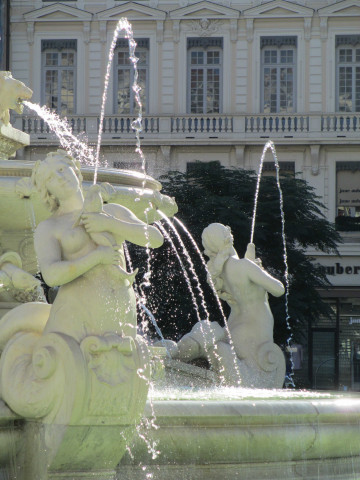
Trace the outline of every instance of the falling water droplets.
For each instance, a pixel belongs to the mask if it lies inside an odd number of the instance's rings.
[[[241,375],[237,357],[232,337],[225,314],[222,307],[221,302],[210,274],[205,261],[202,255],[198,246],[189,231],[185,226],[179,219],[175,217],[175,220],[181,227],[187,235],[201,260],[204,267],[207,273],[208,281],[215,298],[222,317],[227,338],[230,346],[232,359],[235,373],[237,377],[237,383],[239,387],[241,384]],[[220,376],[224,373],[225,369],[223,362],[219,355],[215,354],[215,355],[220,366]]]
[[[290,324],[289,303],[289,293],[290,287],[288,263],[285,227],[285,219],[283,199],[283,195],[280,183],[280,168],[274,143],[272,141],[268,141],[265,145],[263,151],[260,161],[255,194],[253,214],[250,241],[252,244],[254,235],[257,209],[261,178],[264,160],[267,152],[269,149],[271,151],[276,169],[276,182],[279,194],[279,198],[281,222],[281,232],[283,247],[284,272],[285,284],[285,319],[287,328],[290,333],[286,343],[288,348],[286,349],[290,352],[291,372],[289,376],[290,383],[294,386],[293,378],[294,372],[294,365],[292,353],[290,346],[293,336],[292,329]]]
[[[38,116],[44,120],[51,132],[53,132],[57,137],[60,143],[61,147],[71,155],[79,160],[82,164],[87,165],[94,166],[95,162],[94,151],[86,142],[82,141],[76,136],[73,133],[71,126],[67,121],[66,118],[60,118],[57,114],[46,107],[27,101],[23,101],[24,105],[35,112]]]

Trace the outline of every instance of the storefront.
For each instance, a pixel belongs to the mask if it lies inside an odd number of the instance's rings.
[[[315,389],[327,389],[360,391],[360,260],[358,256],[344,256],[340,257],[322,256],[315,259],[323,266],[332,285],[330,289],[320,293],[330,306],[332,314],[326,318],[319,318],[317,322],[309,326],[308,336],[307,357],[308,375],[310,386]]]

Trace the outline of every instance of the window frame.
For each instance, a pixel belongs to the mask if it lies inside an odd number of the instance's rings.
[[[187,61],[186,88],[186,110],[189,115],[217,115],[222,113],[223,107],[223,67],[224,61],[223,42],[223,38],[205,37],[198,38],[187,38],[187,53],[186,57]],[[203,100],[201,112],[192,112],[191,89],[191,78],[192,70],[203,70],[205,73],[214,68],[214,66],[218,66],[219,70],[219,94],[218,103],[219,107],[217,112],[208,112],[206,97],[207,97],[207,74],[204,74],[203,79],[205,87],[203,90]],[[191,60],[193,51],[199,51],[204,52],[207,60],[208,52],[219,52],[219,64],[210,64],[206,62],[198,66],[196,65],[192,66]]]
[[[261,112],[267,115],[279,114],[280,115],[289,115],[297,113],[298,103],[297,78],[298,74],[298,37],[293,35],[287,35],[285,36],[264,36],[260,37],[260,63],[261,67],[260,78],[260,106]],[[279,78],[280,80],[281,68],[292,66],[293,72],[292,111],[281,111],[281,92]],[[276,68],[276,111],[265,112],[265,68]],[[281,63],[281,52],[286,50],[293,50],[293,59],[292,63]],[[277,51],[277,60],[275,64],[271,63],[265,63],[265,51],[270,51]]]
[[[68,39],[64,40],[60,39],[41,39],[41,99],[42,103],[52,110],[56,111],[57,115],[75,115],[77,111],[77,81],[78,56],[77,39]],[[73,73],[73,87],[74,91],[73,100],[73,111],[69,113],[69,111],[64,114],[59,107],[59,104],[61,107],[61,81],[59,81],[62,77],[62,72],[71,70]],[[56,110],[52,109],[46,102],[46,71],[56,71],[58,75],[58,106]],[[47,66],[45,61],[47,53],[62,53],[65,52],[74,52],[74,63],[71,67],[67,66],[62,66],[58,60],[58,64],[53,66]],[[50,46],[52,42],[54,46]]]
[[[123,39],[119,39],[115,48],[114,53],[113,76],[113,113],[119,115],[136,115],[136,111],[137,105],[135,99],[135,95],[131,87],[133,86],[135,72],[132,64],[121,66],[119,67],[117,60],[117,54],[120,50],[126,52],[127,58],[129,55],[129,48],[127,40]],[[145,85],[145,104],[142,102],[143,113],[145,114],[149,112],[149,98],[150,66],[150,38],[141,38],[135,39],[137,46],[135,51],[135,55],[140,52],[146,52],[146,60],[145,65],[137,63],[138,72],[141,70],[145,70],[146,74]],[[119,113],[118,108],[118,94],[119,90],[118,85],[118,72],[120,68],[125,71],[125,70],[130,72],[129,86],[130,98],[129,102],[130,108],[128,113]]]
[[[336,82],[335,108],[336,112],[343,114],[360,113],[360,35],[335,35],[335,84]],[[351,76],[352,100],[352,106],[351,110],[340,110],[340,68],[351,68],[352,70]],[[346,61],[344,62],[340,62],[340,51],[341,49],[352,50],[352,56],[353,58],[351,62]],[[356,78],[357,70],[358,68],[359,82],[356,86]],[[359,61],[356,60],[357,50],[359,51]],[[359,95],[358,105],[356,105],[356,95]]]

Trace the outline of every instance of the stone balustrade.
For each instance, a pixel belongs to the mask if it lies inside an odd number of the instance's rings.
[[[153,143],[170,142],[185,139],[194,144],[205,139],[216,139],[220,142],[245,142],[250,144],[259,139],[269,138],[276,139],[278,143],[286,143],[291,139],[295,139],[300,143],[314,142],[318,143],[327,142],[331,139],[339,143],[342,138],[358,140],[360,136],[360,114],[342,114],[338,113],[316,114],[298,113],[300,114],[254,114],[232,115],[225,114],[193,115],[143,115],[143,128],[141,135],[145,143]],[[132,126],[135,116],[106,115],[104,119],[103,126],[103,140],[105,144],[116,139],[133,141],[135,135]],[[20,118],[15,118],[13,123],[16,127],[30,135],[32,144],[57,144],[56,139],[42,119],[31,115],[25,115]],[[100,123],[98,115],[73,115],[68,117],[68,121],[74,134],[84,134],[89,142],[96,142]]]

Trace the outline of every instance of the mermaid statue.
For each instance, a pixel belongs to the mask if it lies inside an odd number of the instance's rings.
[[[274,320],[268,301],[268,293],[278,297],[284,294],[284,285],[262,268],[261,260],[256,258],[254,244],[250,243],[243,259],[239,257],[233,246],[233,238],[230,228],[219,223],[213,223],[203,230],[202,239],[205,254],[208,258],[208,283],[213,286],[219,297],[227,302],[231,309],[226,329],[221,327],[217,322],[200,321],[177,344],[172,356],[188,362],[196,358],[207,358],[213,368],[227,385],[240,385],[244,387],[265,388],[281,388],[285,378],[285,359],[281,350],[273,341]]]
[[[34,442],[38,441],[37,465],[32,465],[30,457],[23,462],[27,478],[44,478],[43,469],[54,472],[63,471],[64,464],[72,471],[102,472],[116,467],[144,409],[149,384],[150,366],[148,347],[136,331],[136,300],[132,284],[136,273],[126,271],[123,243],[128,241],[144,247],[157,248],[163,244],[163,237],[157,228],[143,222],[128,209],[118,204],[103,204],[98,187],[91,187],[87,197],[83,195],[82,178],[78,162],[62,149],[48,154],[45,160],[37,162],[33,169],[32,180],[40,196],[51,212],[51,216],[38,225],[35,232],[34,243],[41,274],[49,287],[60,287],[53,305],[41,302],[26,303],[9,311],[0,321],[0,396],[13,411],[24,418],[38,420],[39,424],[29,422],[36,430],[31,432],[29,454],[35,450]]]

